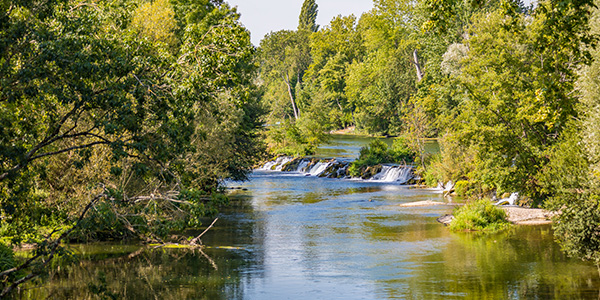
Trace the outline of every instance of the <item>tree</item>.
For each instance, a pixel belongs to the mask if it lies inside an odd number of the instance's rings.
[[[598,236],[598,229],[600,225],[600,150],[598,146],[599,122],[600,114],[598,109],[600,106],[598,84],[598,76],[600,68],[600,51],[584,45],[580,50],[589,52],[593,61],[590,65],[585,65],[581,67],[576,85],[580,98],[581,103],[577,108],[579,118],[570,122],[568,128],[559,141],[550,152],[549,164],[545,168],[544,176],[545,188],[552,193],[552,197],[547,201],[547,207],[559,212],[553,225],[555,235],[563,250],[570,256],[590,261],[600,267],[600,240]],[[600,12],[594,7],[589,23],[590,27],[589,34],[596,35],[600,34]]]
[[[329,25],[312,35],[310,46],[312,61],[305,74],[304,97],[303,101],[311,114],[310,118],[317,119],[316,114],[321,114],[323,126],[329,130],[345,127],[353,123],[352,118],[353,107],[349,103],[345,93],[348,68],[351,63],[361,59],[364,54],[364,50],[362,38],[356,27],[356,18],[352,15],[346,17],[338,16],[332,19]]]
[[[301,12],[299,18],[298,31],[305,30],[311,32],[318,32],[319,27],[316,23],[317,16],[318,12],[318,6],[315,0],[305,0],[302,5]]]
[[[225,200],[218,192],[224,179],[245,179],[261,151],[257,133],[261,126],[257,92],[252,82],[256,65],[248,31],[241,26],[237,12],[227,6],[205,1],[190,11],[202,12],[198,18],[176,15],[180,10],[163,1],[140,5],[135,1],[96,1],[93,5],[66,1],[38,4],[25,1],[2,6],[0,29],[0,125],[0,232],[3,241],[39,243],[34,257],[14,269],[0,270],[1,298],[19,284],[37,276],[60,251],[60,241],[68,239],[133,237],[161,241],[171,230],[200,226],[200,217],[214,212]],[[145,9],[154,9],[164,16],[159,27],[144,22]],[[178,1],[178,5],[193,7],[195,2]],[[172,26],[177,19],[185,31]],[[32,272],[23,277],[21,272],[28,269]],[[172,36],[178,43],[170,43]]]
[[[299,80],[299,75],[303,67],[299,58],[298,41],[298,34],[292,31],[280,30],[282,31],[272,32],[265,36],[260,45],[261,53],[261,75],[266,85],[272,85],[282,82],[285,86],[288,100],[290,101],[293,115],[296,120],[300,117],[300,111],[296,102],[295,89],[297,80]],[[273,95],[266,94],[266,99],[272,98],[271,102],[276,102],[277,99],[272,99]]]

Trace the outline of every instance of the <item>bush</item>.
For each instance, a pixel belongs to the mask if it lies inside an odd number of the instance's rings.
[[[495,206],[488,199],[482,199],[466,204],[466,205],[455,210],[453,219],[449,226],[450,230],[455,231],[474,231],[495,232],[507,229],[510,225],[505,211]]]
[[[8,246],[3,243],[0,242],[0,272],[10,269],[14,268],[16,265],[14,254],[13,250]],[[4,278],[0,277],[0,292],[4,289],[6,284],[7,284],[6,278]],[[12,274],[8,276],[10,280],[12,276]]]
[[[374,140],[367,146],[361,148],[359,158],[350,165],[349,170],[350,175],[354,177],[359,177],[361,174],[367,167],[385,163],[413,163],[416,156],[416,153],[409,148],[403,137],[395,139],[391,148],[389,148],[387,144],[381,140]]]
[[[0,243],[0,272],[13,268],[15,265],[14,253],[12,249],[8,246],[2,243]]]
[[[468,197],[472,196],[477,193],[477,188],[472,182],[465,180],[460,180],[456,182],[455,187],[455,191],[458,196],[464,197]]]

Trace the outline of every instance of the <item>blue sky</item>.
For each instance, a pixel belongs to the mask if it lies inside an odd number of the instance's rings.
[[[232,6],[237,6],[238,10],[241,14],[241,21],[250,31],[253,44],[258,46],[264,35],[272,31],[277,31],[283,29],[296,29],[303,0],[225,0]],[[322,26],[327,25],[334,16],[341,15],[345,16],[353,14],[359,17],[364,12],[371,10],[373,7],[373,0],[315,0],[319,7],[317,23]]]

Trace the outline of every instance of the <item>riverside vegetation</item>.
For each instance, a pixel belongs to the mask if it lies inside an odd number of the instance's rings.
[[[374,0],[374,9],[359,16],[338,16],[321,28],[315,23],[319,5],[313,0],[304,0],[297,30],[276,31],[266,35],[257,48],[251,45],[249,32],[241,25],[237,11],[221,0],[14,1],[0,0],[0,297],[54,267],[53,258],[68,255],[63,242],[132,239],[162,243],[183,229],[200,227],[202,217],[213,215],[227,202],[222,184],[225,179],[244,180],[265,152],[265,145],[272,154],[307,155],[327,139],[327,131],[353,126],[364,134],[405,137],[390,150],[376,143],[365,149],[353,170],[386,160],[399,163],[413,160],[419,174],[430,184],[452,180],[461,194],[475,199],[517,191],[525,203],[558,211],[554,234],[568,254],[600,265],[600,139],[600,89],[600,52],[596,48],[600,25],[600,15],[594,0],[539,1],[528,7],[522,1],[442,0]],[[26,260],[15,258],[12,247],[31,243],[36,251]],[[439,138],[441,154],[429,157],[423,150],[426,138]]]
[[[596,48],[600,26],[597,4],[591,0],[561,2],[550,0],[526,4],[520,1],[432,1],[374,0],[374,9],[360,16],[337,16],[320,29],[315,24],[315,1],[306,0],[301,13],[301,22],[296,30],[283,30],[267,34],[259,46],[260,76],[264,93],[262,100],[269,113],[265,120],[272,125],[265,134],[271,152],[305,155],[324,139],[323,132],[355,125],[357,132],[371,135],[404,136],[410,149],[416,153],[416,170],[429,186],[452,180],[459,194],[472,199],[491,198],[495,195],[518,192],[521,204],[558,211],[553,232],[565,251],[573,256],[600,264],[600,240],[597,233],[600,202],[600,149],[597,136],[600,132],[598,76],[600,53]],[[437,138],[441,148],[440,154],[428,157],[423,149],[426,138]]]
[[[249,32],[241,25],[236,9],[219,0],[207,1],[145,1],[129,0],[107,1],[4,1],[0,2],[0,241],[0,299],[22,284],[58,267],[53,258],[70,256],[63,242],[131,239],[152,242],[163,242],[182,229],[201,227],[201,218],[215,214],[227,201],[222,192],[222,181],[227,178],[244,180],[264,149],[259,138],[262,110],[258,101],[260,92],[255,85],[255,48],[251,45]],[[35,250],[24,260],[15,258],[10,248],[29,243]]]

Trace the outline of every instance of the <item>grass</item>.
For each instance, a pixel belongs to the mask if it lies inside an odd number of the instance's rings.
[[[507,215],[505,211],[495,206],[488,199],[482,199],[466,204],[466,205],[455,210],[453,219],[449,226],[450,230],[455,231],[468,231],[497,232],[510,228],[510,223],[507,219]]]

